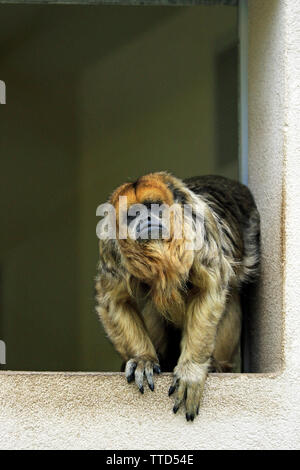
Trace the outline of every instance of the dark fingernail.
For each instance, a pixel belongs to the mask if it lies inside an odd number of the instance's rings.
[[[198,416],[199,414],[199,406],[198,405],[196,412]]]
[[[154,384],[152,383],[150,384],[148,384],[151,391],[154,391]]]
[[[195,416],[193,415],[195,414],[191,414],[190,416],[190,420],[193,421],[194,421]]]
[[[168,394],[169,396],[173,394],[175,390],[175,386],[171,386],[169,389]]]
[[[191,415],[188,413],[186,413],[186,419],[188,422],[191,418]]]
[[[127,377],[127,382],[130,383],[134,380],[134,375],[130,375],[132,376]]]
[[[176,414],[179,408],[179,407],[174,405],[173,410],[174,413]]]
[[[161,370],[159,366],[155,365],[153,369],[155,373],[160,374],[161,372]]]
[[[139,390],[141,394],[144,394],[144,387],[142,386],[138,388],[140,389]]]

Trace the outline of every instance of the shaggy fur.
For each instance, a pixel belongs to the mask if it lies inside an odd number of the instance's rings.
[[[115,347],[127,363],[125,370],[128,381],[134,380],[142,393],[144,375],[150,388],[154,389],[153,372],[160,373],[160,367],[167,371],[174,367],[174,379],[168,394],[175,393],[174,413],[181,404],[185,404],[187,420],[193,420],[198,411],[206,377],[209,370],[230,371],[235,367],[241,328],[240,292],[243,285],[257,277],[259,264],[259,215],[253,198],[247,187],[237,182],[218,176],[204,176],[181,180],[167,173],[161,172],[143,176],[133,183],[125,183],[113,193],[110,200],[119,215],[119,196],[127,196],[129,206],[138,203],[155,203],[176,204],[171,220],[171,230],[169,239],[139,241],[130,239],[100,240],[100,259],[96,281],[97,311],[107,333]],[[184,203],[193,206],[193,216],[198,215],[203,222],[203,242],[198,249],[187,249],[186,242],[195,243],[192,232],[187,230],[182,239],[175,239],[174,234],[176,221],[182,214]]]

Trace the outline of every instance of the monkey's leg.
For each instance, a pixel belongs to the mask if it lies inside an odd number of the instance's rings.
[[[166,324],[163,317],[158,311],[151,301],[148,301],[145,305],[142,311],[142,316],[148,333],[157,353],[162,357],[165,357],[168,343],[167,332]]]
[[[187,309],[181,344],[181,354],[177,365],[174,370],[174,379],[169,391],[169,395],[176,391],[175,403],[173,410],[176,413],[182,403],[185,402],[186,414],[186,419],[193,421],[196,414],[198,414],[199,407],[212,355],[214,351],[218,326],[226,304],[226,292],[217,288],[205,293],[200,293],[189,302]]]
[[[227,300],[225,311],[219,324],[217,334],[215,348],[213,356],[222,371],[227,372],[236,371],[240,364],[239,349],[241,329],[241,306],[239,293],[236,291],[231,294]]]
[[[98,305],[97,311],[108,335],[117,350],[126,361],[125,374],[128,382],[134,381],[142,394],[144,392],[143,383],[143,379],[145,374],[150,389],[154,391],[153,372],[160,373],[160,369],[156,352],[147,332],[143,321],[137,312],[130,298],[124,293],[116,298],[107,305]]]

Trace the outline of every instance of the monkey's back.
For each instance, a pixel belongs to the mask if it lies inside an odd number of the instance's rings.
[[[256,276],[258,269],[260,251],[259,247],[260,231],[260,220],[255,201],[248,187],[239,182],[230,179],[225,177],[214,175],[205,175],[188,178],[183,181],[186,186],[197,195],[205,200],[209,207],[217,214],[220,219],[224,219],[231,229],[234,236],[233,243],[241,248],[244,267],[244,273],[243,280]]]
[[[213,203],[215,208],[220,210],[222,214],[226,213],[236,219],[239,224],[247,225],[248,220],[251,213],[256,207],[254,199],[248,187],[239,182],[230,179],[225,177],[214,175],[205,175],[203,176],[197,176],[185,179],[184,182],[188,188],[198,195],[203,197],[209,204]]]

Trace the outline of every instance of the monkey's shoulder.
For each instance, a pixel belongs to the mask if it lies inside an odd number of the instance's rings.
[[[99,261],[97,270],[99,275],[110,275],[114,277],[119,277],[120,273],[123,268],[121,261],[121,257],[119,249],[116,240],[110,239],[101,239],[99,242]]]
[[[227,213],[236,218],[242,224],[246,223],[250,215],[256,208],[256,204],[249,188],[240,182],[218,175],[205,175],[201,176],[197,176],[185,179],[183,181],[186,186],[197,195],[202,198],[214,209],[222,216],[222,214]]]

